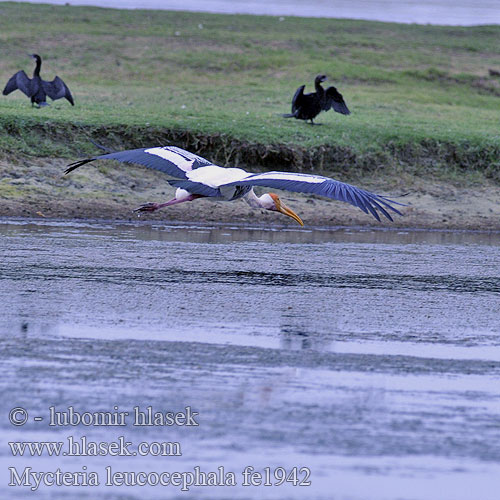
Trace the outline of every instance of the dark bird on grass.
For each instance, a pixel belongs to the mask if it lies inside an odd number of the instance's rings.
[[[36,66],[33,74],[33,78],[30,79],[23,70],[19,71],[10,78],[3,91],[3,95],[7,95],[18,89],[31,99],[32,106],[42,107],[49,105],[46,101],[47,96],[54,100],[62,98],[66,98],[74,106],[73,98],[69,89],[61,78],[57,76],[50,82],[43,80],[40,76],[40,71],[42,60],[38,54],[32,54],[31,57],[36,60]]]
[[[351,114],[341,94],[332,86],[325,90],[320,84],[328,79],[325,75],[318,75],[315,79],[315,93],[304,94],[305,85],[300,86],[297,90],[292,100],[292,109],[290,114],[284,114],[283,117],[289,118],[293,117],[297,119],[306,120],[310,120],[310,124],[314,124],[313,119],[322,111],[327,111],[332,108],[337,112],[346,115]]]
[[[161,208],[201,198],[224,201],[231,201],[242,198],[252,207],[279,212],[292,218],[302,226],[302,219],[283,203],[276,193],[266,193],[259,197],[254,193],[254,187],[259,186],[304,193],[310,193],[349,203],[380,221],[379,212],[392,222],[390,211],[402,215],[393,205],[404,205],[377,194],[372,193],[351,185],[324,176],[277,171],[253,174],[240,168],[226,168],[218,166],[199,156],[174,146],[165,146],[130,150],[105,154],[77,161],[69,165],[64,174],[66,174],[92,161],[104,159],[137,164],[160,171],[176,179],[168,181],[170,185],[177,188],[173,199],[163,203],[147,203],[138,207],[135,212],[153,212]]]

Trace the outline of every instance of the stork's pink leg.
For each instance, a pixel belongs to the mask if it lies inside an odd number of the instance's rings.
[[[163,203],[156,203],[152,202],[144,204],[135,209],[134,212],[153,212],[165,207],[193,200],[202,197],[202,195],[192,194],[187,197],[179,199],[175,198],[167,202]]]

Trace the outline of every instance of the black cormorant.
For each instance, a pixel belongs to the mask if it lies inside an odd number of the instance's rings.
[[[335,111],[345,115],[351,114],[341,95],[336,88],[332,86],[325,90],[320,84],[328,79],[325,75],[318,75],[315,79],[315,86],[316,92],[307,94],[304,94],[305,85],[300,86],[297,90],[292,100],[292,113],[281,115],[288,118],[291,117],[304,120],[310,120],[313,125],[313,119],[322,111],[328,111],[331,107]]]
[[[53,100],[65,98],[74,106],[74,102],[70,91],[62,79],[57,76],[51,82],[45,81],[40,77],[40,70],[42,61],[40,56],[34,53],[30,56],[36,60],[36,66],[31,80],[22,69],[10,78],[3,91],[3,95],[7,95],[18,89],[20,90],[31,99],[32,106],[36,104],[38,107],[47,106],[46,97],[48,96]]]

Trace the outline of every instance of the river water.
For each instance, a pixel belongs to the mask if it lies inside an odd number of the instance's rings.
[[[456,25],[500,24],[500,8],[498,0],[308,0],[307,2],[295,0],[276,0],[272,2],[264,0],[103,0],[35,0],[31,3],[43,3],[81,5],[93,5],[101,7],[196,11],[233,14],[251,14],[281,16],[293,16],[358,19],[405,23]]]
[[[500,235],[471,232],[272,229],[196,226],[0,220],[0,436],[0,496],[4,498],[141,499],[145,498],[363,500],[497,499],[500,473]],[[233,472],[237,486],[191,486],[186,493],[177,485],[115,486],[106,486],[106,466],[110,474],[132,471],[193,473],[198,465],[202,472]],[[6,486],[30,466],[32,472],[95,472],[99,486],[52,486],[48,474],[34,496],[35,480],[24,486]],[[78,425],[50,425],[50,407],[54,413],[83,415],[128,413],[122,426]],[[141,413],[197,413],[190,425],[135,426],[134,406]],[[59,457],[43,451],[40,457],[15,456],[10,443],[63,442]],[[267,466],[274,485],[286,470],[288,479],[280,486],[242,485],[247,465],[265,475]],[[109,444],[121,437],[131,443],[129,452],[146,442],[137,456],[113,455]],[[99,457],[86,447],[70,449],[69,439],[82,443],[82,438],[109,446]],[[27,410],[26,425],[13,425],[8,414],[15,406]],[[159,457],[152,443],[178,443],[177,456],[164,452]],[[294,470],[298,480],[311,485],[294,485]]]

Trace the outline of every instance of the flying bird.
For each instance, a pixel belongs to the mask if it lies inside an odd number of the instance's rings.
[[[32,106],[42,107],[49,105],[46,101],[47,96],[54,100],[62,98],[66,98],[74,106],[74,101],[70,91],[62,79],[57,76],[50,82],[43,80],[40,76],[40,71],[42,60],[38,54],[32,54],[31,57],[36,60],[36,64],[32,78],[30,79],[23,70],[19,71],[10,78],[3,91],[3,95],[7,95],[18,89],[31,99]]]
[[[351,114],[342,96],[335,87],[331,86],[325,90],[320,84],[328,79],[326,75],[318,75],[315,79],[315,93],[304,94],[305,85],[300,86],[296,91],[292,101],[292,106],[291,113],[281,115],[287,118],[294,118],[304,120],[310,120],[310,124],[314,124],[313,119],[322,111],[328,111],[330,108],[339,113],[346,115]]]
[[[289,191],[315,194],[350,203],[380,221],[379,212],[392,222],[390,211],[402,215],[393,205],[404,205],[387,198],[330,178],[318,175],[275,171],[262,173],[251,173],[239,168],[227,168],[219,166],[197,155],[174,146],[166,146],[129,150],[105,154],[77,161],[69,165],[65,171],[65,175],[90,162],[104,159],[137,164],[160,171],[175,179],[168,180],[169,184],[177,188],[173,199],[163,203],[146,203],[134,210],[138,212],[153,212],[165,207],[202,198],[209,198],[214,200],[231,201],[242,198],[252,207],[279,212],[290,217],[303,226],[301,218],[283,203],[276,193],[266,193],[259,197],[254,192],[254,186],[262,186]]]

